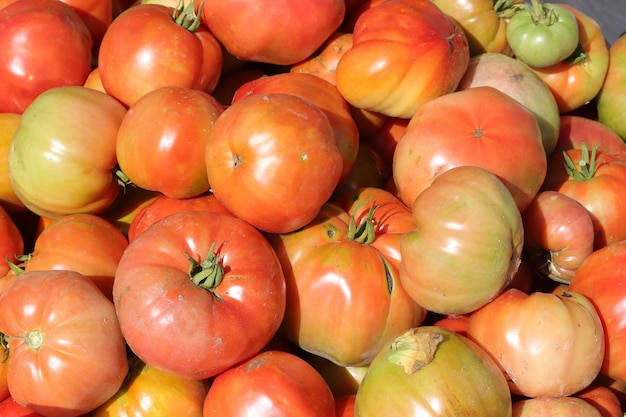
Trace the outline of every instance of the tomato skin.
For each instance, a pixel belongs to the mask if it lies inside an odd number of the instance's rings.
[[[524,229],[525,248],[534,264],[535,271],[558,282],[566,283],[570,281],[577,269],[593,251],[594,237],[594,227],[592,219],[588,212],[579,202],[563,193],[548,190],[540,192],[529,206],[522,214]]]
[[[618,396],[609,388],[605,386],[594,383],[590,385],[590,386],[575,394],[575,397],[585,400],[597,409],[603,417],[623,417],[623,414],[621,410],[621,405]]]
[[[471,314],[467,330],[468,336],[494,357],[507,377],[511,392],[528,397],[554,397],[571,395],[589,386],[599,373],[604,357],[605,346],[604,333],[599,315],[592,303],[584,295],[571,291],[563,292],[558,286],[553,293],[535,292],[527,294],[515,289],[506,290],[492,301]],[[571,363],[580,363],[580,366],[572,367]]]
[[[0,113],[0,205],[11,214],[16,213],[23,212],[27,210],[24,205],[14,192],[10,180],[8,169],[8,154],[12,137],[17,130],[21,121],[21,115],[14,113]]]
[[[76,416],[89,412],[111,397],[120,387],[128,370],[125,341],[121,333],[113,304],[97,288],[91,281],[75,271],[58,270],[25,272],[17,276],[0,295],[0,331],[8,337],[10,354],[8,384],[12,397],[20,404],[49,417]]]
[[[626,140],[626,118],[623,111],[626,105],[626,34],[622,34],[609,48],[609,62],[605,79],[598,94],[596,102],[598,117],[599,121],[613,130]]]
[[[120,230],[111,223],[100,216],[85,213],[67,215],[52,221],[37,237],[34,244],[34,250],[29,255],[24,267],[24,271],[49,270],[72,270],[80,273],[93,281],[106,297],[112,301],[112,288],[118,262],[129,243]]]
[[[207,390],[203,381],[180,378],[149,366],[144,363],[135,356],[131,356],[129,360],[129,371],[123,384],[116,394],[92,412],[90,417],[124,417],[128,416],[139,417],[177,416],[182,417],[202,417],[202,409]]]
[[[97,52],[101,41],[105,33],[113,19],[113,5],[112,0],[61,0],[66,4],[70,5],[86,25],[92,38],[94,55],[97,56]]]
[[[391,0],[366,10],[358,17],[353,32],[353,46],[340,58],[336,71],[336,85],[343,96],[353,106],[395,117],[410,118],[418,108],[431,99],[454,91],[467,66],[469,59],[469,49],[466,36],[458,24],[431,2],[422,0],[417,1]]]
[[[623,348],[626,335],[626,323],[624,322],[626,293],[623,289],[626,281],[626,242],[620,241],[597,250],[587,257],[570,282],[569,286],[570,290],[583,294],[592,302],[601,318],[604,328],[606,350],[601,372],[608,377],[622,381],[626,380],[626,365],[622,360],[624,353]]]
[[[210,186],[207,178],[204,151],[214,123],[223,110],[223,106],[209,94],[199,90],[181,87],[161,87],[147,93],[137,100],[128,110],[119,128],[116,143],[116,155],[120,168],[132,183],[141,188],[158,192],[173,198],[188,198],[197,196],[209,190]]]
[[[174,198],[163,195],[159,196],[140,209],[129,225],[128,238],[130,242],[135,239],[137,235],[161,219],[171,214],[185,210],[203,210],[214,211],[226,214],[231,214],[222,203],[218,201],[214,194],[208,193],[196,197],[181,199]]]
[[[0,263],[0,276],[3,276],[8,273],[10,269],[7,261],[17,262],[16,256],[22,255],[24,250],[24,239],[19,229],[12,218],[4,208],[0,205],[0,259],[3,259]]]
[[[262,234],[246,222],[231,215],[207,211],[185,210],[162,219],[140,234],[130,243],[119,263],[113,287],[114,300],[122,331],[129,346],[141,360],[150,366],[188,379],[204,379],[215,375],[260,351],[277,331],[285,311],[285,279],[275,252]],[[205,282],[203,287],[193,282],[190,257],[199,263],[216,254],[215,264],[219,266],[215,282]],[[137,326],[138,320],[144,326]]]
[[[560,3],[554,3],[572,12],[577,21],[579,33],[579,42],[584,54],[580,61],[573,63],[569,62],[569,58],[554,65],[542,68],[530,67],[546,84],[552,92],[556,100],[561,114],[567,113],[579,108],[596,97],[602,87],[608,69],[609,59],[608,47],[599,24],[589,16],[571,6]]]
[[[0,85],[0,89],[3,93],[0,98],[0,112],[6,112],[22,114],[28,106],[38,95],[51,88],[66,85],[82,85],[91,70],[91,57],[92,39],[86,26],[73,9],[63,2],[52,0],[22,0],[13,3],[0,10]],[[56,33],[54,37],[49,36],[51,32]]]
[[[602,417],[599,411],[591,404],[579,398],[573,397],[560,397],[556,398],[548,397],[536,398],[519,400],[513,403],[513,417],[528,417],[558,415],[573,417]]]
[[[346,7],[343,0],[318,0],[314,1],[290,0],[264,0],[256,1],[253,7],[242,8],[239,0],[217,0],[202,3],[202,21],[231,54],[241,60],[281,65],[291,65],[308,57],[316,51],[340,25],[344,17]],[[263,19],[258,18],[262,11]]]
[[[173,8],[157,4],[140,4],[126,10],[111,23],[102,40],[98,57],[98,65],[102,82],[106,92],[119,100],[127,106],[131,106],[143,95],[160,87],[173,86],[205,90],[210,83],[209,80],[216,85],[215,77],[219,77],[223,57],[215,51],[217,44],[211,40],[207,41],[212,35],[202,26],[193,32],[177,24],[172,17]],[[213,59],[207,57],[206,47]]]
[[[433,184],[418,196],[411,208],[415,229],[404,234],[401,239],[400,279],[408,294],[419,304],[430,311],[442,314],[464,314],[474,311],[496,297],[512,280],[520,264],[523,246],[523,228],[521,216],[509,191],[497,177],[484,169],[473,166],[459,166],[438,175]]]
[[[602,153],[624,161],[626,161],[626,144],[616,132],[609,127],[599,121],[580,116],[572,115],[561,115],[560,120],[559,135],[556,146],[559,151],[571,149],[582,149],[584,143],[588,149],[592,149],[597,146],[597,150]]]
[[[323,205],[317,217],[304,227],[291,233],[270,235],[269,239],[278,256],[284,271],[287,285],[287,308],[280,332],[305,351],[321,356],[341,366],[362,366],[368,364],[383,345],[406,330],[421,323],[425,316],[425,310],[411,299],[400,284],[396,257],[399,252],[399,237],[405,229],[405,222],[409,214],[406,208],[399,208],[390,197],[381,197],[379,202],[373,193],[352,205],[350,213],[333,202]],[[352,215],[356,226],[367,225],[373,229],[362,236],[354,233],[350,227]],[[380,213],[374,211],[374,220],[363,221],[371,208],[380,205]],[[375,244],[379,237],[383,243],[380,250]],[[340,322],[338,316],[345,317]],[[366,237],[366,242],[359,241]]]
[[[50,89],[38,96],[24,113],[19,127],[12,139],[8,156],[10,181],[16,194],[29,210],[43,217],[54,218],[67,214],[86,212],[100,213],[108,208],[117,197],[120,187],[114,179],[113,171],[116,165],[115,144],[118,129],[127,110],[118,101],[104,93],[82,86],[64,86]]]
[[[313,103],[292,94],[276,93],[254,94],[238,100],[225,110],[216,121],[207,145],[205,154],[208,179],[214,194],[233,214],[262,230],[271,233],[286,233],[302,227],[315,218],[321,207],[330,197],[339,181],[343,168],[343,156],[338,146],[334,131],[326,115]]]
[[[410,330],[392,341],[380,351],[369,367],[356,394],[355,415],[361,417],[386,416],[450,416],[454,415],[503,417],[511,415],[511,398],[506,381],[494,360],[482,349],[469,339],[446,329],[434,326],[421,326]],[[426,340],[422,346],[419,340],[414,343],[411,339],[421,336],[437,341],[436,337],[443,337],[431,352]],[[404,367],[410,367],[414,355],[417,360],[424,355],[427,359],[422,367],[412,372]],[[400,354],[404,354],[405,362],[401,362]],[[428,351],[433,353],[434,357],[428,358]]]
[[[472,165],[484,168],[496,175],[507,187],[513,196],[520,211],[525,209],[540,189],[545,177],[547,168],[546,155],[539,126],[535,117],[528,109],[508,95],[491,86],[479,86],[474,88],[457,91],[432,100],[421,108],[411,119],[403,136],[397,144],[393,164],[393,177],[402,200],[410,207],[418,195],[429,186],[438,175],[455,166]],[[499,110],[485,112],[485,107]]]
[[[290,66],[289,72],[303,73],[307,73],[315,75],[329,82],[336,86],[336,71],[337,65],[342,56],[353,46],[353,34],[350,32],[334,32],[324,43],[320,48],[318,52],[312,56],[308,57],[304,60]]]

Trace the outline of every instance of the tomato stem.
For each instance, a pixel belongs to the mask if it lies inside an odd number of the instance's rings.
[[[583,140],[581,147],[581,158],[576,164],[564,150],[563,155],[565,160],[564,165],[569,176],[573,179],[579,181],[583,181],[591,179],[594,177],[598,167],[597,151],[599,144],[595,145],[590,154],[585,142]]]
[[[512,17],[517,11],[521,10],[525,6],[518,4],[516,4],[516,0],[494,0],[494,10],[499,17],[504,19]]]
[[[525,7],[528,11],[530,17],[533,23],[538,24],[542,24],[546,26],[550,26],[558,21],[558,17],[555,11],[551,8],[545,6],[541,0],[531,0],[531,5]]]
[[[187,253],[187,258],[190,262],[189,275],[193,283],[204,289],[205,289],[212,293],[220,302],[223,298],[215,292],[215,288],[221,283],[224,273],[224,269],[218,256],[215,251],[216,242],[213,242],[210,249],[207,257],[200,263],[190,255]]]
[[[376,236],[375,231],[375,226],[373,218],[376,208],[373,202],[367,215],[360,223],[357,228],[354,216],[350,216],[350,222],[348,226],[348,239],[364,244],[371,244],[374,240]]]
[[[173,9],[172,18],[175,22],[175,23],[191,32],[195,31],[200,27],[201,23],[201,19],[200,15],[195,12],[194,2],[190,1],[187,5],[184,4],[184,0],[179,0],[177,7]],[[202,10],[204,0],[203,0],[199,6],[199,10]]]

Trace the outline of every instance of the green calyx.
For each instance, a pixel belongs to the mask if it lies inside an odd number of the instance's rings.
[[[350,216],[350,222],[348,226],[348,239],[367,245],[372,243],[376,237],[375,223],[373,218],[376,208],[372,202],[372,204],[366,217],[362,220],[357,227],[354,216]]]
[[[221,283],[224,274],[224,270],[219,257],[215,251],[215,242],[213,242],[210,249],[207,257],[203,260],[200,263],[190,255],[186,253],[190,266],[188,272],[191,280],[196,285],[211,292],[220,302],[223,298],[215,292],[216,287]]]
[[[180,26],[186,29],[191,32],[195,31],[200,27],[201,23],[201,16],[195,12],[194,2],[190,1],[187,5],[184,4],[184,0],[179,0],[177,7],[173,9],[172,15],[172,19]],[[200,5],[199,10],[202,10],[202,8],[204,1]]]
[[[598,168],[598,161],[603,162],[603,161],[597,159],[597,150],[600,145],[595,145],[590,153],[584,141],[581,146],[581,158],[576,164],[565,151],[563,154],[565,160],[564,165],[568,175],[571,178],[578,181],[585,181],[593,178]]]

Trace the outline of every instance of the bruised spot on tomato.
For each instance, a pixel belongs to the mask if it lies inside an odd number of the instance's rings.
[[[266,359],[262,357],[253,360],[247,365],[246,370],[247,373],[251,373],[254,369],[257,369],[261,367],[266,364]]]

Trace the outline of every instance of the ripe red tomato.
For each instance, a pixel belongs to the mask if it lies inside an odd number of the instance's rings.
[[[445,95],[432,100],[421,108],[411,119],[403,136],[397,144],[393,164],[393,176],[401,199],[410,207],[418,195],[429,186],[436,177],[452,167],[463,165],[479,166],[495,174],[506,186],[513,196],[521,212],[527,207],[541,187],[546,174],[546,155],[538,122],[532,112],[514,99],[493,87],[480,86]],[[497,112],[485,111],[486,107],[499,110]]]
[[[119,128],[116,144],[116,156],[120,168],[132,183],[141,188],[162,193],[173,198],[188,198],[197,196],[208,191],[210,187],[208,181],[204,155],[206,144],[211,133],[214,123],[223,110],[223,106],[209,94],[201,90],[173,86],[158,88],[147,93],[141,97],[129,108]]]
[[[37,237],[34,243],[34,249],[28,256],[24,267],[24,271],[49,270],[72,270],[80,273],[93,281],[106,297],[112,300],[112,289],[118,263],[124,251],[128,245],[128,241],[119,229],[111,223],[100,216],[86,213],[67,215],[50,222]]]
[[[183,417],[202,417],[202,409],[207,390],[205,381],[181,378],[147,365],[135,356],[131,356],[129,360],[129,372],[123,384],[116,394],[93,411],[90,417],[125,417],[129,416],[138,417],[170,416]]]
[[[328,117],[314,104],[293,94],[281,93],[254,94],[238,100],[225,110],[216,121],[206,147],[206,163],[208,179],[215,196],[236,216],[264,231],[272,233],[285,233],[298,229],[313,220],[322,206],[330,197],[339,181],[343,168],[343,157]]]
[[[353,35],[351,32],[335,32],[328,38],[315,54],[301,61],[290,66],[289,71],[299,73],[307,73],[315,75],[329,82],[336,86],[336,68],[339,61],[344,54],[352,47]]]
[[[226,416],[291,417],[331,417],[335,415],[333,395],[321,375],[308,363],[294,354],[277,350],[263,351],[242,363],[229,369],[215,377],[204,402],[203,417]]]
[[[207,26],[229,53],[241,60],[281,65],[292,65],[310,56],[338,29],[344,17],[346,7],[343,0],[258,0],[249,7],[242,7],[240,0],[211,0],[202,3],[202,21]]]
[[[464,314],[474,311],[494,298],[511,282],[520,265],[523,246],[523,228],[521,216],[509,191],[499,179],[485,169],[473,166],[458,166],[438,175],[432,184],[417,197],[412,207],[412,213],[415,228],[402,236],[400,250],[401,255],[400,274],[401,282],[409,295],[419,304],[430,311],[442,314]]]
[[[535,292],[528,294],[516,289],[509,289],[481,308],[471,314],[466,334],[494,357],[507,377],[511,392],[528,397],[557,397],[571,395],[589,386],[598,375],[604,358],[605,347],[603,326],[595,306],[584,295],[557,287],[553,293]]]
[[[87,26],[70,6],[59,0],[20,0],[0,9],[0,92],[0,112],[22,113],[36,97],[50,88],[68,85],[82,85],[91,70],[92,40]]]
[[[9,176],[15,193],[29,210],[43,217],[54,218],[73,213],[101,213],[113,203],[120,190],[114,171],[116,164],[115,144],[118,130],[126,111],[123,105],[107,94],[82,86],[64,86],[50,89],[38,96],[23,114],[21,123],[13,137],[8,154]]]
[[[282,264],[287,284],[287,308],[280,332],[304,350],[321,356],[341,366],[360,366],[368,364],[386,343],[408,329],[421,323],[425,317],[426,311],[411,299],[400,283],[398,271],[399,241],[402,234],[414,226],[408,209],[398,200],[381,189],[378,193],[366,190],[362,196],[357,193],[343,201],[347,208],[331,203],[325,204],[316,218],[304,227],[291,233],[268,236]]]
[[[214,89],[220,76],[223,57],[219,44],[212,34],[203,26],[183,27],[195,20],[199,24],[199,17],[190,9],[175,9],[159,4],[139,4],[126,10],[111,23],[102,40],[98,57],[98,64],[101,80],[106,92],[119,100],[127,106],[131,106],[143,95],[160,87],[173,86],[198,89],[210,92]]]
[[[114,300],[122,331],[129,346],[143,362],[158,369],[190,379],[203,379],[213,376],[259,352],[270,340],[279,327],[285,311],[285,281],[281,266],[274,251],[263,235],[249,224],[233,216],[216,212],[186,210],[163,218],[141,233],[130,243],[118,265],[113,290]]]
[[[70,5],[73,9],[83,21],[89,30],[93,43],[93,48],[94,56],[96,56],[102,39],[113,19],[113,0],[61,0],[66,4]]]
[[[606,349],[601,372],[611,378],[622,381],[626,380],[626,363],[622,359],[625,353],[624,348],[626,341],[626,321],[622,318],[626,316],[626,252],[626,241],[620,241],[597,250],[587,257],[570,282],[569,286],[570,290],[584,295],[593,303],[603,323]]]
[[[614,130],[599,121],[580,116],[572,115],[561,115],[560,120],[559,135],[556,147],[558,151],[573,149],[582,149],[583,142],[588,149],[592,149],[597,146],[597,150],[603,154],[606,154],[621,160],[626,161],[626,144]]]
[[[19,404],[48,417],[70,417],[88,413],[114,395],[120,387],[128,371],[128,365],[125,342],[121,332],[113,304],[97,288],[92,282],[78,272],[61,270],[25,272],[17,276],[0,294],[0,331],[8,338],[9,362],[8,386],[12,396]]]
[[[469,49],[464,32],[456,22],[429,0],[391,0],[365,10],[357,19],[353,32],[353,45],[339,60],[336,70],[336,86],[347,101],[356,107],[378,112],[390,116],[409,118],[425,103],[434,98],[454,91],[467,66],[469,59]]]

